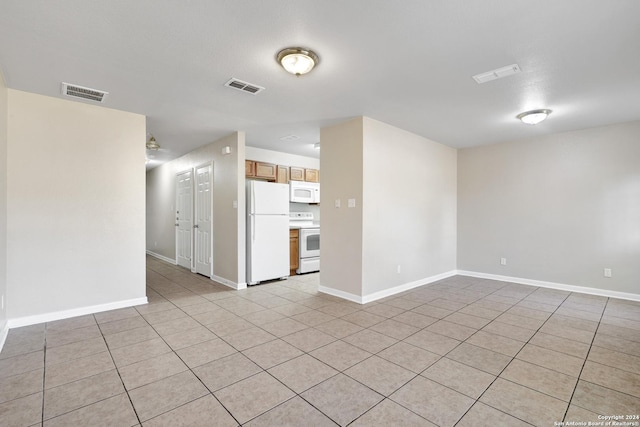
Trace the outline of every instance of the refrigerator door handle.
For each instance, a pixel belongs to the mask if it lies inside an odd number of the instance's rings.
[[[252,242],[256,243],[255,242],[255,190],[255,184],[254,186],[252,182],[251,186],[251,199],[250,208],[251,222],[252,238]]]
[[[256,213],[255,198],[255,184],[254,186],[252,182],[251,189],[251,201],[250,212],[254,214]]]

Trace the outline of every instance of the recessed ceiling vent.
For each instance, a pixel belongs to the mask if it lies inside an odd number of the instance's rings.
[[[508,66],[503,67],[479,74],[473,76],[473,79],[479,84],[485,83],[494,80],[506,77],[520,72],[521,70],[517,64],[513,64]]]
[[[296,135],[292,134],[288,135],[287,135],[280,138],[280,140],[290,142],[290,141],[294,141],[300,139],[300,137]]]
[[[97,102],[104,103],[105,99],[109,92],[84,87],[62,82],[62,94],[71,97],[80,98]]]
[[[233,88],[244,92],[249,93],[254,95],[264,90],[265,88],[235,78],[231,78],[227,83],[226,81],[225,86]]]

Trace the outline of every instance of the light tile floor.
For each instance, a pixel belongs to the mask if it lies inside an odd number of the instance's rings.
[[[147,259],[148,304],[11,330],[0,356],[0,425],[5,426],[167,426],[178,425],[229,426],[434,426],[551,426],[560,421],[599,421],[598,415],[640,415],[640,303],[487,280],[457,276],[362,306],[317,292],[318,274],[311,274],[236,291],[151,257]]]

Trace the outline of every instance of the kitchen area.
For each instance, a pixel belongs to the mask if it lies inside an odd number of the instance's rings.
[[[294,165],[284,165],[254,160],[245,160],[245,172],[247,195],[247,285],[255,285],[292,276],[318,272],[320,268],[320,196],[319,169]]]

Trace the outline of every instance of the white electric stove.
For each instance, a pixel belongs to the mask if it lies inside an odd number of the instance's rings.
[[[320,227],[318,223],[314,221],[313,213],[309,212],[290,212],[290,219],[289,223],[291,228],[297,228],[300,230],[299,235],[299,267],[295,272],[299,274],[314,272],[320,270]]]

